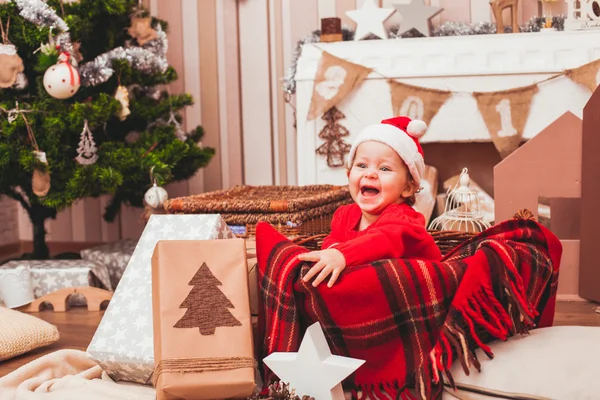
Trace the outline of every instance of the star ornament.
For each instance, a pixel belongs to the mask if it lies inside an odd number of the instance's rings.
[[[424,3],[424,0],[410,0],[410,3],[403,2],[394,4],[395,9],[402,15],[402,22],[396,36],[398,36],[414,28],[422,34],[428,37],[431,35],[430,28],[430,19],[434,17],[443,11],[443,8],[428,6]]]
[[[388,37],[385,29],[383,23],[395,12],[395,8],[380,8],[375,4],[375,0],[366,0],[360,9],[347,11],[346,15],[357,24],[354,40],[361,40],[372,34],[382,39],[387,39]]]
[[[318,322],[308,328],[297,353],[273,353],[263,359],[264,363],[279,377],[280,381],[289,384],[290,389],[295,389],[295,393],[299,396],[312,396],[316,400],[344,400],[344,394],[341,382],[360,367],[366,361],[351,358],[332,355],[321,327]]]

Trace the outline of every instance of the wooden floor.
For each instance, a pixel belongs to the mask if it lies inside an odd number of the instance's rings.
[[[0,362],[0,378],[21,366],[41,356],[58,350],[67,348],[85,351],[92,338],[105,311],[89,312],[84,308],[75,308],[63,313],[55,313],[51,311],[47,311],[31,314],[41,318],[57,326],[60,334],[60,340],[52,345],[4,362]],[[558,302],[555,319],[555,325],[561,325],[600,326],[600,305],[586,302]]]

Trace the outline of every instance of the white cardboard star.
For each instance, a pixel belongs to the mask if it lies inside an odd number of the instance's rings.
[[[438,14],[443,11],[443,8],[425,5],[424,0],[410,0],[410,3],[403,2],[401,3],[394,3],[395,9],[402,15],[402,23],[397,34],[398,36],[414,28],[422,34],[428,37],[430,36],[430,19],[434,17]]]
[[[382,39],[387,39],[388,37],[385,29],[383,23],[395,12],[395,8],[380,8],[375,4],[375,0],[365,0],[362,7],[359,9],[346,11],[346,15],[357,24],[354,40],[360,40],[372,34]]]
[[[264,363],[277,375],[281,382],[289,384],[290,389],[295,389],[295,393],[301,397],[306,395],[311,396],[316,400],[344,400],[344,393],[340,382],[360,367],[366,361],[351,358],[332,355],[321,327],[318,322],[308,328],[297,353],[273,353],[263,359]]]

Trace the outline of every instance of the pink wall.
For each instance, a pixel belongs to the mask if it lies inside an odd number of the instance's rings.
[[[353,26],[344,13],[363,4],[362,0],[144,0],[153,14],[168,21],[171,29],[168,57],[171,64],[179,71],[180,79],[169,87],[173,93],[184,91],[194,94],[196,103],[187,111],[185,119],[190,124],[202,123],[206,131],[204,143],[216,147],[218,155],[207,168],[188,181],[166,186],[171,197],[228,187],[238,184],[294,184],[296,179],[295,143],[297,139],[293,124],[293,107],[285,103],[280,89],[281,81],[291,61],[291,55],[297,41],[319,26],[320,17],[340,16],[345,24]],[[124,208],[121,217],[110,225],[101,219],[102,210],[109,199],[86,199],[60,214],[57,220],[48,223],[49,241],[111,241],[123,237],[137,237],[143,228],[140,218],[141,210]],[[491,20],[488,0],[425,0],[430,4],[443,7],[444,11],[434,21],[472,21]],[[31,229],[22,210],[9,200],[0,201],[0,244],[31,239]],[[537,14],[538,0],[521,0],[519,14],[522,22]],[[396,0],[379,0],[380,5],[388,7]],[[557,14],[565,6],[560,1],[555,7]]]

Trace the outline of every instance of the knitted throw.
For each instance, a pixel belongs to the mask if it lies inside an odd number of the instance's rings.
[[[503,340],[517,333],[527,333],[530,328],[552,325],[562,246],[556,236],[533,220],[515,219],[497,225],[464,243],[450,253],[440,262],[425,262],[413,260],[384,260],[367,265],[347,267],[331,289],[322,283],[317,289],[299,279],[307,272],[311,264],[297,260],[296,256],[307,250],[290,242],[265,223],[257,225],[257,254],[259,265],[259,347],[256,354],[259,360],[273,352],[294,352],[298,350],[305,328],[317,320],[321,323],[333,354],[367,360],[352,377],[353,397],[386,398],[382,391],[394,398],[407,399],[440,399],[444,378],[453,383],[448,371],[453,361],[458,359],[465,370],[480,366],[473,349],[480,346],[491,359],[492,355],[487,343],[495,338]],[[263,365],[263,372],[266,385],[277,378]]]

